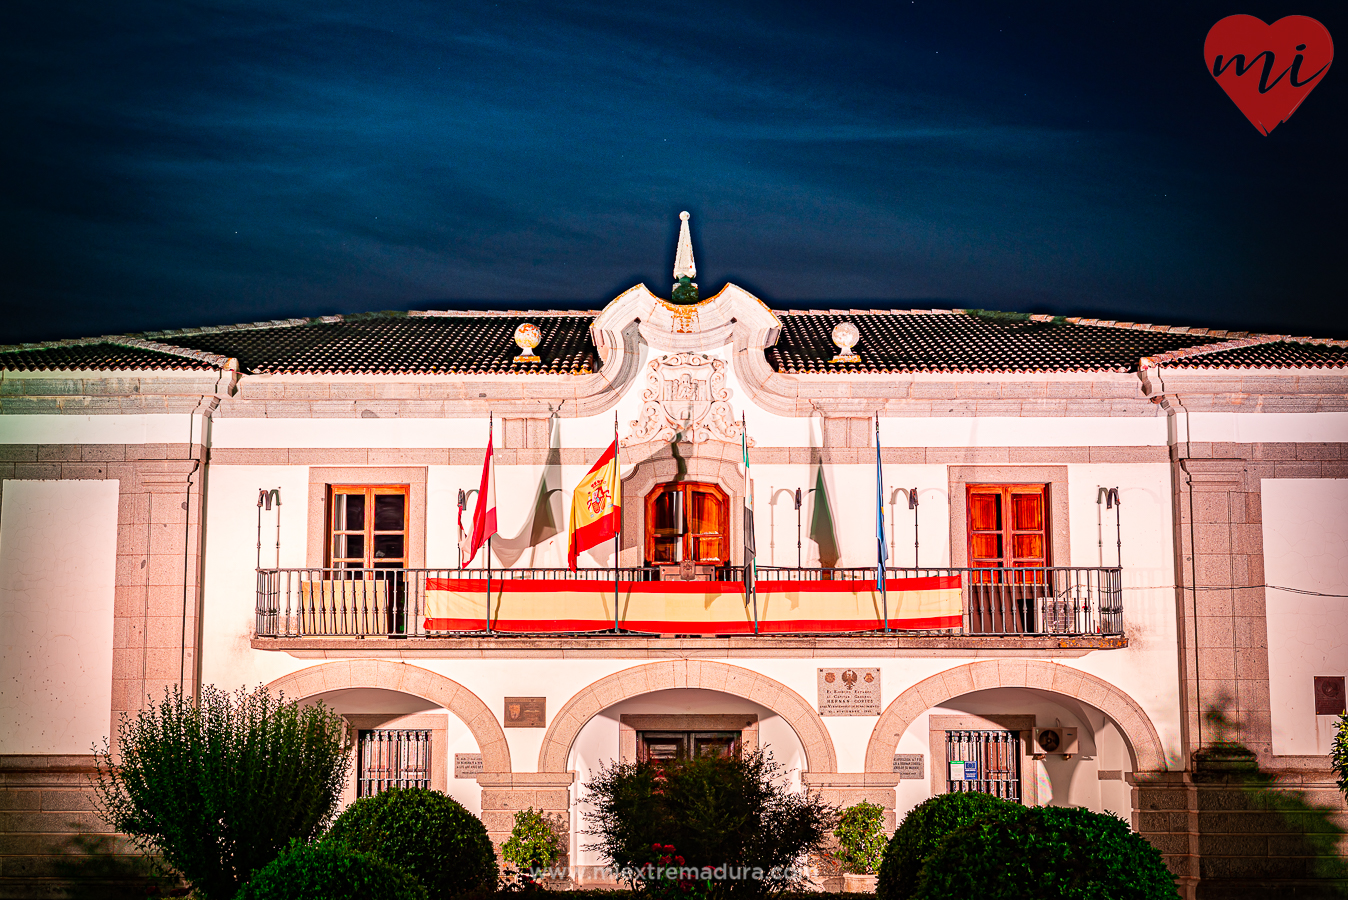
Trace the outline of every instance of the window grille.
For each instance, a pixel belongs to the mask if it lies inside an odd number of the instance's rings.
[[[980,792],[1017,802],[1021,802],[1020,757],[1019,733],[1012,731],[977,730],[952,730],[946,732],[947,788],[948,792]]]
[[[373,796],[390,787],[409,788],[430,788],[430,730],[407,730],[379,729],[362,731],[359,735],[357,797]]]

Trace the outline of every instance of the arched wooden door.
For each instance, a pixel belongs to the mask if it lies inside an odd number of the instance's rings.
[[[679,482],[659,485],[648,494],[646,500],[646,531],[645,552],[647,566],[691,561],[711,565],[725,565],[729,563],[729,502],[725,493],[716,485],[694,482]]]

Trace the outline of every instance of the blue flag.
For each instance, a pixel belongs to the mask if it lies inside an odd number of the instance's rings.
[[[885,569],[887,565],[888,555],[885,530],[884,513],[883,474],[879,432],[877,415],[875,437],[877,457],[876,536],[878,546],[877,555],[877,591],[885,591]]]

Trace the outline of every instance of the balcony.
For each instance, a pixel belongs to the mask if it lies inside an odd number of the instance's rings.
[[[875,567],[794,569],[760,567],[746,587],[743,567],[719,567],[691,572],[697,580],[670,579],[670,569],[636,568],[611,569],[493,569],[458,569],[258,569],[255,648],[311,651],[352,648],[355,642],[379,641],[397,652],[431,648],[466,651],[527,647],[557,649],[677,648],[862,647],[1090,650],[1125,647],[1120,569],[1079,567],[886,569],[884,591],[879,588]]]

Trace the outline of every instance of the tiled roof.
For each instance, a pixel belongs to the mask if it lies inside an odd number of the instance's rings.
[[[962,311],[870,310],[795,311],[777,312],[783,327],[777,344],[765,352],[770,365],[781,373],[806,374],[993,371],[1010,372],[1077,371],[1137,371],[1140,358],[1176,349],[1220,342],[1231,336],[1227,333],[1082,319]],[[835,326],[845,320],[855,325],[861,335],[854,351],[860,358],[860,363],[833,363],[838,350],[830,336]]]
[[[593,373],[600,367],[589,330],[596,311],[497,311],[381,313],[302,319],[0,347],[0,370],[198,370],[224,367],[234,358],[243,373],[450,375],[474,374],[575,375]],[[1114,321],[958,310],[786,310],[777,313],[783,327],[777,343],[766,351],[767,362],[779,373],[816,375],[915,372],[1005,372],[1134,371],[1142,364],[1196,368],[1348,367],[1348,342],[1148,325]],[[861,336],[855,347],[860,363],[835,363],[831,330],[843,320],[855,324]],[[537,363],[518,363],[513,331],[523,322],[533,322],[542,332]]]
[[[207,370],[217,368],[223,361],[212,360],[209,354],[173,352],[175,348],[158,349],[152,342],[121,338],[100,338],[0,348],[0,369],[19,371],[109,370]]]
[[[1253,338],[1218,343],[1209,347],[1174,351],[1154,357],[1150,362],[1155,365],[1182,368],[1337,368],[1348,367],[1348,341],[1335,341],[1279,336],[1260,336]]]
[[[583,374],[595,371],[597,354],[588,330],[594,313],[450,313],[379,313],[231,327],[155,333],[154,339],[238,359],[241,371],[258,373],[369,374]],[[512,338],[516,327],[525,322],[536,323],[543,335],[535,351],[540,362],[516,363],[520,350]]]

